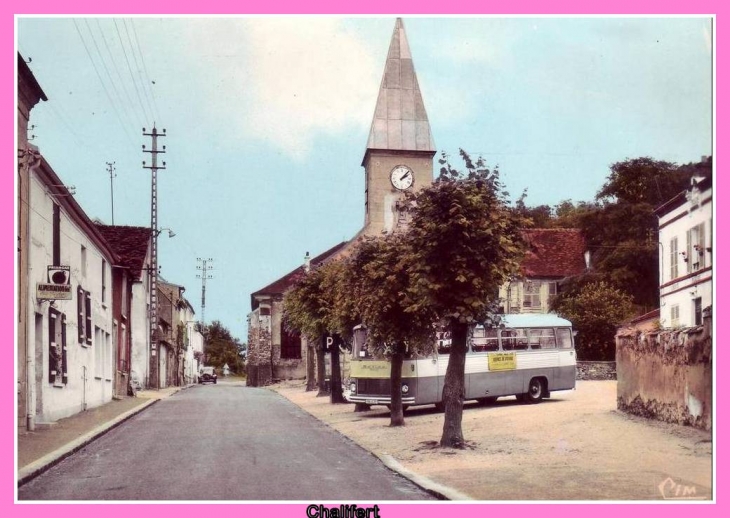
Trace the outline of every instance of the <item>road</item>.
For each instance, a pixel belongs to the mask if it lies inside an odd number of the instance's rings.
[[[385,468],[377,458],[274,392],[231,384],[222,384],[191,387],[159,402],[98,439],[18,490],[18,500],[225,500],[230,501],[251,500],[348,501],[433,500],[434,498],[407,480]]]

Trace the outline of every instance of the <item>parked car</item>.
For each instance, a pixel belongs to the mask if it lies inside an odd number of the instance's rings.
[[[212,382],[213,384],[217,384],[217,375],[213,367],[201,367],[200,374],[198,380],[199,384],[202,384],[206,382]]]

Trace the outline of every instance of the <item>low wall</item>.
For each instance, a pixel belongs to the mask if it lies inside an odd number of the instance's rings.
[[[706,312],[703,326],[670,330],[648,332],[626,331],[616,336],[617,396],[617,406],[619,410],[664,421],[689,425],[709,430],[712,426],[712,389],[713,385],[712,370],[712,322],[711,309]]]
[[[616,361],[577,361],[576,380],[617,380],[616,369]]]

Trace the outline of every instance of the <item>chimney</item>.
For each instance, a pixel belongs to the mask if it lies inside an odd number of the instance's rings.
[[[311,268],[310,261],[310,256],[308,250],[305,255],[304,262],[304,269],[306,273],[310,273],[309,272]]]

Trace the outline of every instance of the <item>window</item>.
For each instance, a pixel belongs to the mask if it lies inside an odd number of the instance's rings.
[[[90,293],[85,291],[81,286],[78,286],[77,291],[77,313],[78,335],[78,342],[84,345],[91,345],[92,341],[91,302],[91,297]]]
[[[82,244],[81,247],[81,259],[80,261],[82,279],[86,277],[87,267],[87,249]]]
[[[104,355],[103,359],[104,363],[103,366],[104,377],[107,381],[111,381],[112,377],[112,361],[112,344],[111,337],[109,333],[103,332],[104,344]]]
[[[68,382],[67,369],[66,338],[66,316],[54,308],[49,308],[49,376],[48,381],[56,387],[62,387]]]
[[[121,292],[121,314],[127,317],[128,311],[128,300],[129,296],[128,291],[128,280],[127,276],[124,272],[122,275]]]
[[[670,280],[678,277],[678,237],[673,237],[670,241]]]
[[[441,331],[436,333],[437,337],[437,348],[438,354],[450,354],[451,340],[451,331]]]
[[[702,325],[702,301],[701,296],[693,300],[694,308],[694,326],[698,326]]]
[[[56,265],[61,265],[60,252],[60,207],[54,203],[53,206],[52,235],[52,242],[53,264]]]
[[[502,349],[507,351],[516,350],[524,350],[528,348],[528,339],[525,329],[509,329],[507,330],[503,330],[501,335],[502,339]]]
[[[559,349],[572,349],[572,333],[571,329],[559,328],[557,331],[557,341]]]
[[[101,379],[104,374],[104,358],[105,348],[103,345],[103,334],[102,330],[98,327],[94,327],[94,333],[96,345],[94,352],[95,367],[94,374],[95,377]]]
[[[540,295],[541,282],[528,281],[524,283],[523,298],[523,306],[533,308],[541,308]]]
[[[301,342],[300,333],[288,329],[286,321],[283,319],[280,327],[281,335],[281,359],[301,359]]]
[[[102,284],[101,299],[102,303],[106,303],[106,273],[107,265],[106,261],[102,258],[101,278]]]
[[[557,282],[552,281],[547,283],[548,287],[548,306],[549,306],[557,295]]]
[[[679,325],[679,306],[677,305],[673,305],[670,309],[670,326],[673,327],[678,327]]]
[[[493,329],[475,328],[472,344],[472,352],[480,352],[495,351],[499,350],[498,333],[498,329]]]
[[[688,269],[688,273],[704,268],[705,264],[705,253],[704,224],[702,223],[687,231],[687,247]]]
[[[556,348],[555,330],[551,328],[541,328],[537,329],[529,329],[529,344],[531,349],[552,349]]]

